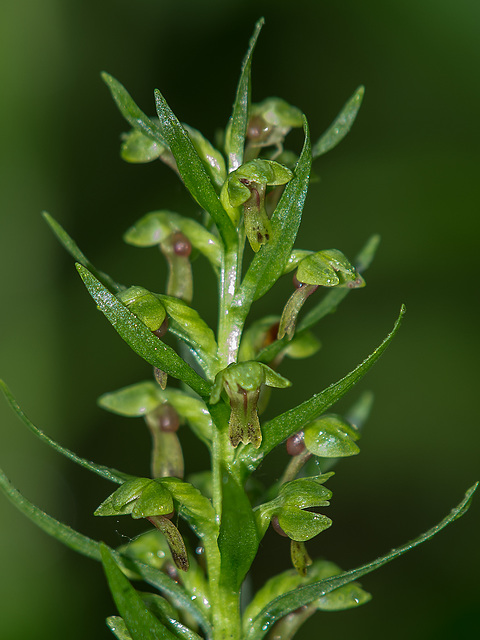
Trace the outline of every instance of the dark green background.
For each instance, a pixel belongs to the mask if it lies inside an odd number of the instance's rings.
[[[325,346],[315,360],[287,364],[281,372],[295,380],[294,390],[273,396],[271,415],[295,404],[345,374],[376,346],[391,327],[403,301],[409,313],[392,347],[360,386],[376,393],[375,409],[361,442],[363,455],[343,462],[331,482],[333,527],[308,548],[350,569],[413,537],[443,517],[479,476],[478,359],[479,127],[480,5],[477,0],[339,1],[205,2],[21,0],[3,0],[0,11],[1,126],[0,265],[2,275],[0,371],[31,418],[52,436],[87,457],[134,472],[147,473],[148,437],[141,422],[115,419],[97,409],[94,400],[103,392],[148,377],[150,368],[133,355],[96,312],[74,270],[38,215],[46,208],[70,231],[93,262],[121,281],[162,288],[166,269],[154,251],[139,251],[121,244],[121,233],[144,212],[162,207],[192,213],[195,209],[172,174],[163,165],[129,166],[118,158],[118,137],[125,127],[98,75],[104,68],[123,81],[147,113],[153,113],[152,89],[158,85],[179,117],[211,137],[229,116],[240,63],[255,21],[262,13],[267,18],[254,59],[253,100],[279,94],[306,112],[315,140],[360,82],[367,86],[361,113],[348,139],[314,166],[322,181],[311,188],[298,245],[313,249],[336,247],[352,257],[371,232],[382,234],[382,243],[364,290],[352,293],[338,312],[324,321],[317,332]],[[467,516],[430,543],[361,581],[374,596],[372,603],[354,611],[316,615],[298,638],[471,638],[479,617],[479,499]],[[1,640],[110,638],[103,619],[114,612],[99,565],[76,556],[40,532],[2,499],[0,503],[0,632]],[[3,468],[22,492],[47,511],[88,534],[118,545],[130,531],[124,522],[94,520],[91,513],[111,487],[55,455],[27,432],[1,402],[0,460]],[[261,549],[256,582],[288,565],[288,546],[271,535]],[[215,290],[208,270],[200,267],[195,302],[213,323],[216,314],[204,297]],[[260,303],[260,312],[278,313],[290,289],[285,283]],[[204,463],[191,446],[187,453],[188,468],[195,471]]]

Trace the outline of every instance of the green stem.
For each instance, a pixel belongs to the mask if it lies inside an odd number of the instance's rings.
[[[280,486],[287,482],[295,479],[302,468],[305,464],[312,456],[310,452],[306,450],[304,452],[292,457],[285,470],[279,482]]]
[[[237,242],[225,249],[220,271],[220,300],[218,334],[218,349],[217,354],[220,370],[237,360],[237,355],[245,319],[241,309],[232,304],[240,281],[245,240],[245,233],[242,224],[238,231]]]
[[[230,364],[236,362],[245,316],[242,309],[238,309],[232,305],[240,281],[245,240],[243,223],[238,231],[237,241],[226,246],[220,269],[220,295],[217,349],[218,369],[222,370]],[[221,558],[219,563],[209,567],[210,599],[212,610],[212,621],[214,632],[214,640],[241,640],[240,597],[239,591],[233,591],[222,578]],[[226,468],[235,477],[234,450],[228,438],[230,408],[225,402],[221,401],[208,407],[214,423],[214,429],[211,454],[212,464],[213,504],[218,524],[220,524],[222,514],[223,492],[223,481]]]

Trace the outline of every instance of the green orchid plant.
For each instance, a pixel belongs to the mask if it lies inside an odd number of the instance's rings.
[[[42,529],[82,555],[101,561],[119,614],[106,619],[117,640],[261,640],[265,637],[287,640],[316,612],[345,610],[367,603],[371,596],[356,581],[427,540],[467,511],[476,484],[444,520],[416,539],[356,569],[345,571],[328,559],[310,557],[306,544],[333,524],[327,513],[333,495],[327,484],[339,459],[359,454],[360,429],[368,416],[373,397],[366,392],[354,403],[346,417],[328,411],[374,365],[395,336],[405,311],[403,306],[391,332],[365,360],[343,378],[291,409],[264,421],[262,417],[274,388],[286,389],[292,383],[278,372],[285,358],[313,357],[321,345],[311,330],[353,290],[365,286],[363,274],[373,259],[379,238],[373,235],[352,262],[338,249],[301,250],[294,246],[311,177],[311,162],[337,145],[350,130],[362,101],[364,87],[358,88],[328,130],[312,146],[307,120],[299,109],[276,97],[251,105],[250,74],[253,53],[263,22],[258,21],[244,60],[230,119],[215,148],[198,130],[180,123],[159,91],[155,91],[156,118],[145,115],[118,81],[106,73],[102,77],[131,130],[122,137],[121,156],[128,162],[141,163],[159,160],[171,168],[194,199],[191,219],[163,209],[146,214],[125,233],[125,242],[138,247],[158,247],[165,260],[167,275],[166,293],[151,292],[140,285],[124,286],[94,267],[58,222],[45,212],[45,220],[75,261],[79,274],[95,304],[124,341],[153,368],[152,378],[101,395],[99,406],[118,415],[144,419],[152,438],[150,476],[141,478],[85,460],[52,439],[27,419],[4,382],[0,383],[6,398],[23,423],[39,438],[66,457],[117,486],[95,510],[95,517],[129,516],[144,523],[144,533],[118,549],[89,538],[43,512],[20,494],[1,473],[1,487],[6,496]],[[249,572],[268,527],[290,540],[292,568],[273,576],[248,601]],[[218,281],[218,325],[215,333],[191,305],[194,292],[193,268],[196,260],[207,259]],[[252,306],[286,274],[294,272],[293,292],[276,315],[252,319]],[[211,467],[200,473],[188,474],[182,452],[182,431],[188,427],[209,452]],[[286,446],[290,461],[277,478],[265,486],[254,473],[275,447]],[[304,143],[298,156],[284,146],[291,128],[303,129]]]

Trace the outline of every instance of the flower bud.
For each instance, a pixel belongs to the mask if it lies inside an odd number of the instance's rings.
[[[303,431],[300,431],[287,439],[286,443],[287,453],[292,456],[296,456],[304,452],[305,450],[304,434]]]
[[[133,286],[117,294],[117,298],[140,320],[154,333],[164,335],[167,325],[164,324],[167,318],[165,308],[155,295],[143,287],[137,286]]]

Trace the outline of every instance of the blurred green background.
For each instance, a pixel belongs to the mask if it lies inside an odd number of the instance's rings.
[[[253,99],[280,95],[306,112],[316,140],[359,84],[366,84],[366,96],[358,119],[346,141],[314,165],[322,181],[311,187],[297,246],[314,249],[337,247],[352,257],[372,232],[381,233],[382,243],[364,289],[352,293],[337,313],[324,320],[317,332],[325,346],[315,360],[285,363],[282,373],[295,380],[294,390],[273,396],[270,416],[295,404],[342,376],[372,351],[390,329],[403,301],[409,310],[401,332],[383,358],[340,407],[346,407],[363,388],[375,391],[375,408],[361,442],[362,456],[344,461],[329,484],[335,495],[329,513],[335,525],[308,547],[348,569],[367,561],[412,538],[442,518],[480,475],[478,402],[479,312],[477,276],[479,191],[480,5],[477,0],[327,1],[315,0],[229,3],[212,0],[167,2],[155,1],[2,0],[0,7],[1,152],[0,261],[2,277],[0,352],[0,372],[29,416],[50,435],[82,455],[141,474],[148,469],[148,435],[140,422],[112,418],[95,406],[99,394],[150,376],[149,367],[133,355],[96,311],[66,255],[38,215],[45,208],[65,226],[94,263],[119,280],[161,289],[166,269],[154,251],[136,250],[121,243],[122,232],[143,213],[161,207],[191,214],[196,210],[173,175],[160,163],[136,167],[121,162],[118,152],[119,133],[126,128],[98,74],[103,68],[120,79],[147,113],[154,113],[152,90],[158,85],[180,119],[203,131],[210,139],[229,116],[240,64],[255,21],[262,14],[266,19],[253,64]],[[472,638],[479,627],[478,547],[480,506],[478,497],[468,515],[428,544],[361,581],[374,596],[372,602],[358,610],[317,615],[303,629],[298,638]],[[103,619],[115,611],[99,566],[68,551],[34,527],[2,498],[0,502],[0,636],[2,640],[111,638]],[[1,402],[0,463],[17,487],[42,508],[87,534],[121,545],[129,531],[125,524],[90,517],[111,487],[56,455],[33,438]],[[288,563],[288,545],[270,535],[255,566],[257,584]],[[208,269],[200,267],[194,303],[213,324],[216,314],[204,297],[215,290]],[[278,313],[290,289],[283,283],[259,305],[259,312]],[[204,459],[190,446],[186,460],[191,471],[200,469]],[[276,474],[286,457],[280,452],[267,468]]]

